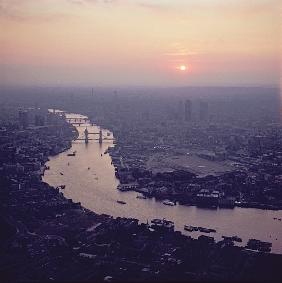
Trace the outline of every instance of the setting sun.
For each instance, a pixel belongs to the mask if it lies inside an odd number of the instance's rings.
[[[187,67],[184,65],[182,65],[178,68],[182,71],[186,71]]]

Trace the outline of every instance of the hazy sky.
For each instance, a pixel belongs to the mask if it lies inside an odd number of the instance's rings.
[[[281,56],[281,22],[281,0],[107,0],[0,0],[0,84],[73,85],[101,86],[108,85],[163,85],[167,86],[200,85],[278,85],[280,76],[279,67]]]

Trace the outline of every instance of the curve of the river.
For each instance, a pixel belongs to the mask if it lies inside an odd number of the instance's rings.
[[[154,199],[136,199],[137,192],[121,192],[116,188],[119,182],[115,176],[115,171],[109,154],[103,154],[109,146],[113,146],[113,142],[108,140],[101,145],[95,140],[91,140],[86,145],[83,140],[77,140],[72,143],[72,148],[50,159],[46,165],[50,166],[50,170],[46,170],[43,179],[47,183],[55,187],[61,185],[67,185],[63,191],[65,197],[70,198],[77,202],[81,202],[84,207],[100,214],[104,213],[117,217],[131,217],[136,218],[145,223],[154,218],[165,218],[171,220],[175,223],[175,228],[183,233],[196,238],[202,233],[198,232],[188,232],[183,230],[184,224],[195,226],[199,226],[216,229],[218,233],[210,233],[216,240],[220,240],[222,235],[229,236],[237,236],[241,237],[243,241],[242,245],[245,245],[249,238],[253,238],[265,241],[272,242],[272,252],[277,253],[282,253],[282,221],[278,220],[282,218],[282,211],[276,211],[247,208],[221,209],[214,210],[198,208],[194,206],[185,206],[181,205],[171,206],[167,206],[160,202]],[[88,124],[84,124],[77,127],[81,138],[86,127],[90,133],[97,133],[101,129],[97,126]],[[86,117],[78,114],[67,114],[67,117]],[[102,129],[104,135],[113,136],[108,130]],[[76,156],[69,156],[67,155],[76,150]],[[117,203],[117,199],[126,202],[124,205]]]

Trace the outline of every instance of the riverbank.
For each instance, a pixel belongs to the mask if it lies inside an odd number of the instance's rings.
[[[276,211],[282,209],[282,201],[277,197],[268,196],[268,192],[276,192],[275,195],[279,195],[279,176],[274,175],[265,180],[261,180],[261,176],[252,180],[250,176],[257,174],[250,170],[236,170],[224,172],[214,175],[199,176],[188,169],[177,168],[162,172],[154,172],[146,167],[149,157],[156,154],[165,156],[176,149],[172,148],[164,148],[147,147],[145,140],[143,145],[141,138],[138,144],[132,145],[122,139],[119,135],[116,139],[115,147],[109,148],[108,152],[112,159],[116,175],[123,187],[127,187],[127,191],[135,191],[140,193],[149,198],[153,197],[160,200],[168,199],[173,202],[177,202],[184,205],[194,205],[199,207],[216,208],[232,208],[236,207],[253,208]],[[260,197],[254,197],[257,193]]]
[[[68,148],[74,134],[72,126],[65,123],[60,126],[49,130],[34,129],[26,132],[22,140],[15,139],[18,135],[17,131],[9,132],[9,136],[15,141],[12,147],[7,145],[1,145],[1,151],[21,154],[22,162],[14,168],[1,165],[2,169],[1,174],[1,231],[7,231],[1,238],[1,261],[0,270],[1,278],[10,281],[54,280],[59,281],[102,281],[107,278],[116,281],[165,281],[194,280],[205,281],[224,280],[228,281],[253,280],[267,280],[274,281],[281,277],[281,272],[278,268],[282,256],[265,253],[260,253],[233,246],[231,242],[223,241],[216,243],[211,237],[201,237],[194,239],[183,235],[179,232],[152,229],[145,224],[138,224],[138,219],[119,218],[115,219],[108,215],[99,215],[84,208],[80,204],[64,197],[60,189],[55,189],[42,181],[40,171],[36,165],[27,164],[30,159],[36,157],[38,162],[44,165],[51,153]],[[8,158],[10,164],[20,159],[18,155],[17,159]]]

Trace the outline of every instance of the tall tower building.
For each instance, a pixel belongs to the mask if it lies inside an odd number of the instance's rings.
[[[30,124],[29,113],[27,110],[19,110],[19,121],[20,125],[24,128],[22,129],[26,129],[29,125]]]
[[[186,100],[185,102],[184,109],[184,118],[186,122],[187,122],[191,121],[192,117],[192,104],[190,100]]]
[[[201,101],[200,104],[199,115],[200,121],[207,121],[209,116],[208,102],[204,101]]]
[[[183,112],[184,114],[183,107],[183,102],[181,101],[179,101],[178,104],[175,109],[175,114],[176,118],[178,121],[182,121],[183,119]]]

